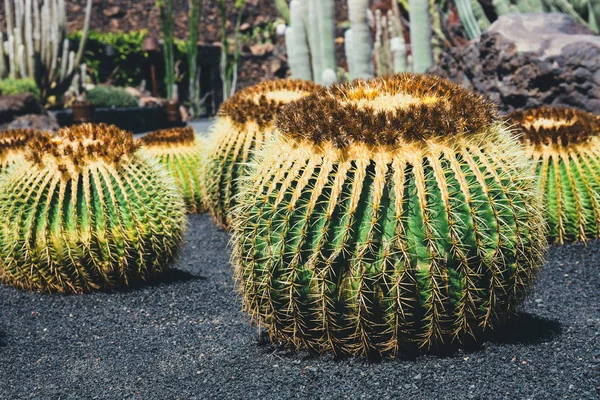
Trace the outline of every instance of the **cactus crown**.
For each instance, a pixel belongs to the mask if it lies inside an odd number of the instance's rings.
[[[592,138],[600,133],[600,118],[592,114],[578,110],[561,107],[542,107],[537,109],[517,111],[510,114],[509,119],[520,126],[525,134],[520,138],[524,144],[531,145],[535,147],[547,145],[546,146],[568,147],[569,145],[582,144],[589,142]]]
[[[175,128],[159,130],[149,133],[140,140],[144,145],[150,147],[173,147],[183,145],[189,145],[195,142],[195,133],[193,127],[185,127],[183,128]]]
[[[29,129],[14,129],[0,132],[0,164],[5,165],[11,162],[15,155],[15,152],[18,152],[24,149],[28,142],[38,135],[38,131]]]
[[[46,164],[55,163],[61,171],[72,169],[78,170],[93,162],[101,160],[109,164],[119,164],[122,160],[130,158],[138,150],[139,146],[130,132],[122,130],[113,125],[99,124],[92,124],[88,123],[60,129],[55,137],[47,133],[38,135],[27,144],[30,150],[27,155],[28,160],[35,164]]]
[[[497,116],[497,109],[493,104],[482,97],[446,80],[434,76],[405,73],[390,77],[367,80],[358,80],[348,83],[335,85],[322,89],[287,106],[284,112],[277,114],[277,127],[285,134],[293,138],[305,139],[315,143],[332,142],[336,147],[344,148],[353,143],[363,143],[369,145],[398,147],[407,143],[477,132],[491,123]],[[323,118],[313,118],[316,114]]]
[[[238,92],[222,105],[219,112],[219,116],[231,118],[236,124],[243,125],[249,122],[254,122],[261,127],[267,126],[274,122],[275,114],[285,105],[304,96],[320,87],[313,82],[300,80],[288,79],[282,80],[266,81]]]

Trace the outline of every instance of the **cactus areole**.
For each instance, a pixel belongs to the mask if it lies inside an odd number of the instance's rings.
[[[538,185],[543,195],[545,210],[544,215],[549,227],[549,236],[551,241],[561,243],[594,239],[600,238],[600,120],[598,116],[581,111],[558,107],[544,107],[538,109],[514,112],[509,117],[510,121],[520,126],[524,133],[521,138],[531,159],[535,162]]]
[[[236,214],[232,258],[245,309],[273,338],[291,347],[338,354],[397,355],[431,351],[467,338],[479,339],[485,331],[501,324],[525,297],[542,262],[546,245],[543,224],[531,169],[521,146],[504,124],[495,121],[495,108],[483,98],[443,79],[427,76],[404,74],[328,87],[287,106],[277,117],[279,133],[259,152]]]
[[[136,281],[147,280],[161,273],[177,253],[183,235],[185,220],[183,200],[168,174],[155,162],[138,150],[138,146],[131,134],[113,126],[84,124],[74,127],[61,129],[56,137],[43,133],[29,142],[25,159],[10,169],[0,186],[0,276],[4,283],[31,290],[67,293],[78,293],[126,286]]]
[[[224,228],[228,228],[231,217],[231,210],[235,205],[239,190],[238,180],[243,178],[246,174],[247,165],[254,153],[270,136],[274,128],[275,116],[282,107],[311,93],[319,87],[314,82],[299,80],[276,80],[264,82],[238,92],[221,106],[215,128],[209,138],[205,168],[203,172],[206,194],[206,203],[217,224]]]
[[[204,141],[196,137],[194,129],[190,127],[159,130],[148,134],[141,139],[143,145],[148,154],[158,159],[163,166],[170,172],[182,192],[187,208],[188,212],[193,213],[197,213],[203,211],[203,205],[200,170],[200,165],[202,161],[202,152],[204,149]]]

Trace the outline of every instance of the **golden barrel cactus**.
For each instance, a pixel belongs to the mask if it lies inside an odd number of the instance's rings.
[[[278,116],[277,132],[258,154],[235,213],[232,260],[245,311],[269,332],[271,338],[288,346],[338,354],[395,355],[434,350],[466,338],[480,339],[484,332],[502,323],[520,304],[532,285],[546,246],[544,227],[532,169],[520,144],[503,123],[496,121],[496,108],[481,97],[443,79],[424,75],[403,74],[394,76],[331,86],[285,107]]]
[[[254,153],[273,132],[276,112],[284,105],[307,95],[314,91],[318,86],[311,82],[299,80],[276,80],[264,82],[238,92],[221,106],[215,127],[209,136],[203,173],[206,193],[206,204],[217,224],[223,228],[227,228],[230,222],[232,209],[235,205],[239,190],[238,180],[246,175],[246,168]]]
[[[0,132],[0,173],[6,173],[8,168],[15,163],[22,160],[24,158],[24,154],[27,143],[40,133],[39,131],[28,129],[11,129]]]
[[[113,126],[85,124],[59,130],[57,137],[44,134],[33,139],[28,145],[26,159],[14,165],[2,181],[0,188],[0,277],[5,284],[36,291],[75,293],[122,287],[137,281],[147,280],[163,272],[176,255],[181,244],[185,226],[185,209],[182,197],[168,174],[153,160],[138,150],[138,145],[131,134]]]
[[[560,107],[542,107],[542,108],[515,112],[509,115],[509,121],[516,124],[524,131],[521,139],[531,160],[535,163],[539,189],[543,196],[545,209],[544,215],[549,227],[549,237],[552,242],[562,243],[600,238],[600,117],[586,112]]]
[[[171,173],[182,193],[189,213],[198,213],[203,211],[203,205],[200,170],[202,159],[202,153],[205,146],[205,140],[196,134],[192,127],[172,128],[151,132],[140,139],[147,153],[154,157]]]

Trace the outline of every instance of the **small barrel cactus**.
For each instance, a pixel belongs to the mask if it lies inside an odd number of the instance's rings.
[[[550,242],[562,243],[600,238],[600,118],[592,114],[562,107],[544,107],[537,109],[513,112],[508,119],[519,126],[524,132],[521,138],[531,159],[535,162],[538,185],[543,197],[545,209],[544,215],[548,225]]]
[[[147,153],[158,159],[162,165],[166,167],[175,179],[183,195],[189,213],[197,213],[203,211],[203,201],[201,193],[201,187],[200,166],[202,158],[202,153],[205,146],[205,140],[196,135],[192,127],[178,128],[166,129],[152,132],[142,138],[141,141]]]
[[[68,293],[78,293],[126,286],[135,281],[146,280],[162,272],[178,253],[185,227],[185,207],[181,195],[167,172],[154,160],[140,152],[132,135],[113,126],[85,124],[59,130],[58,135],[42,134],[30,141],[24,160],[14,165],[2,181],[0,188],[0,277],[4,283],[29,290]]]
[[[236,205],[236,198],[239,194],[239,178],[245,176],[246,165],[252,158],[253,153],[258,149],[271,134],[276,113],[283,105],[307,95],[319,87],[312,82],[299,80],[276,80],[264,82],[238,92],[221,106],[215,128],[210,135],[203,172],[203,177],[205,181],[206,199],[207,207],[213,215],[216,223],[223,228],[228,228],[231,216],[230,210]]]
[[[277,340],[291,347],[338,354],[400,355],[439,350],[442,345],[480,339],[483,333],[503,322],[522,303],[542,262],[546,245],[543,220],[530,164],[521,145],[503,123],[496,121],[496,108],[481,97],[441,78],[423,75],[403,74],[365,81],[361,80],[324,89],[284,107],[277,119],[278,131],[257,155],[235,212],[232,261],[245,310]]]
[[[8,168],[9,167],[24,158],[24,154],[27,143],[35,137],[39,132],[35,130],[27,129],[10,129],[12,130],[0,131],[0,173],[6,173]]]

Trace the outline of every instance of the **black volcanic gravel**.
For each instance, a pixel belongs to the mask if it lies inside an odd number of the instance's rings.
[[[239,301],[234,294],[227,249],[228,235],[216,229],[206,215],[192,216],[183,254],[168,282],[124,292],[71,296],[33,294],[7,287],[0,287],[0,399],[266,399],[275,398],[480,399],[600,399],[600,243],[551,248],[545,270],[520,319],[495,339],[469,351],[461,350],[444,357],[425,356],[412,360],[389,360],[370,362],[357,358],[335,359],[283,351],[266,343],[239,310]]]

